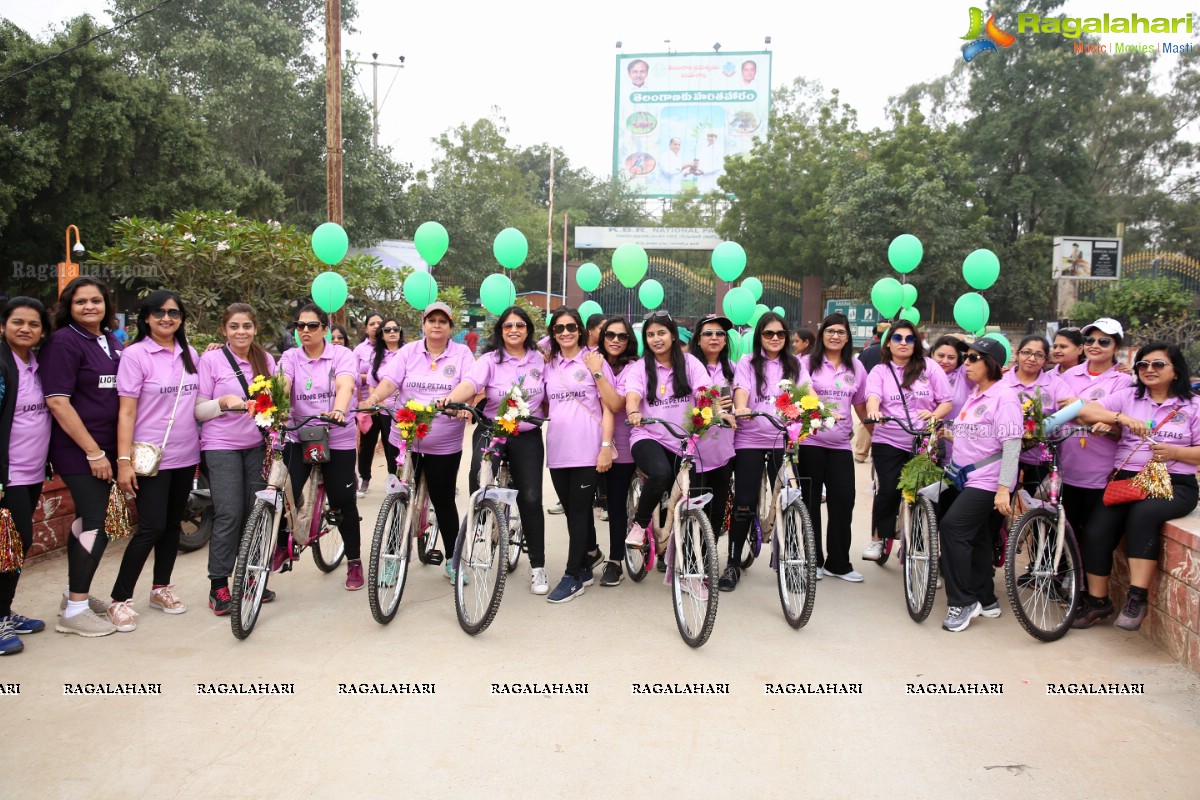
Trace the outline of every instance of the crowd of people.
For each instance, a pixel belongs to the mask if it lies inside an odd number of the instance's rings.
[[[294,417],[318,415],[331,422],[324,482],[348,559],[343,586],[352,592],[364,586],[358,501],[370,492],[377,442],[391,471],[401,444],[391,413],[411,400],[479,404],[490,419],[516,385],[547,426],[525,423],[505,444],[531,568],[530,590],[556,604],[574,600],[595,584],[618,586],[626,547],[643,545],[655,505],[676,478],[686,445],[646,417],[685,425],[701,391],[715,390],[717,425],[696,441],[693,491],[712,495],[705,507],[717,535],[727,533],[728,561],[715,588],[735,592],[765,472],[772,481],[788,454],[785,434],[750,412],[775,413],[780,381],[806,383],[835,410],[835,424],[795,443],[794,464],[817,537],[817,577],[862,582],[851,557],[856,461],[872,460],[876,477],[864,560],[878,560],[896,531],[900,472],[914,453],[912,433],[943,421],[948,432],[947,455],[962,481],[940,497],[942,565],[948,609],[943,628],[961,632],[975,617],[1001,614],[993,585],[992,538],[1022,487],[1035,492],[1048,470],[1044,449],[1022,449],[1027,401],[1036,397],[1046,415],[1082,399],[1077,434],[1060,447],[1064,510],[1082,546],[1087,592],[1073,627],[1088,628],[1116,612],[1107,592],[1115,549],[1126,536],[1132,585],[1115,625],[1135,631],[1144,619],[1164,522],[1196,507],[1200,414],[1183,355],[1175,344],[1154,341],[1138,348],[1131,369],[1120,363],[1126,333],[1115,319],[1020,340],[1010,365],[1004,343],[944,335],[928,347],[918,326],[901,319],[888,324],[874,352],[855,354],[848,318],[831,313],[813,334],[768,311],[756,322],[747,356],[730,359],[731,320],[714,313],[697,319],[687,342],[669,311],[651,311],[637,327],[621,315],[582,319],[576,309],[560,308],[549,317],[549,339],[537,343],[532,318],[516,305],[499,314],[479,356],[455,339],[453,310],[438,301],[423,309],[420,333],[407,342],[399,320],[372,313],[357,344],[316,305],[302,305],[293,321],[299,344],[275,358],[260,345],[261,324],[248,303],[230,304],[220,322],[221,343],[200,354],[187,343],[188,312],[177,292],[156,290],[141,301],[131,342],[118,341],[113,296],[103,281],[83,275],[66,285],[53,316],[36,298],[12,297],[0,311],[0,502],[27,551],[32,542],[34,512],[51,469],[68,486],[76,514],[67,543],[67,581],[55,630],[90,638],[137,629],[136,584],[153,552],[148,608],[175,616],[188,610],[173,583],[181,524],[198,464],[209,474],[215,516],[208,556],[209,607],[218,617],[230,612],[229,582],[240,537],[262,478],[268,444],[247,409],[249,382],[259,375],[284,375]],[[424,476],[447,554],[453,552],[461,518],[454,488],[465,460],[472,493],[477,489],[482,428],[467,443],[465,414],[439,414],[414,454],[417,474]],[[1167,466],[1174,496],[1109,506],[1101,500],[1108,479],[1132,476],[1152,459]],[[123,497],[136,506],[137,520],[107,599],[92,592],[94,578],[114,529],[113,508]],[[20,571],[0,573],[0,654],[20,652],[22,636],[44,630],[45,622],[12,612]],[[548,469],[570,538],[561,577],[552,588],[546,561],[543,474]],[[283,452],[297,500],[310,471],[293,432]],[[609,526],[606,557],[600,546],[593,507],[598,501]],[[284,531],[271,566],[278,571],[295,555]],[[637,507],[626,509],[628,489],[639,470],[646,481]]]

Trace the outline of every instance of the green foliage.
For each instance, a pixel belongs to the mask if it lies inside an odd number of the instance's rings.
[[[1071,319],[1089,321],[1102,317],[1110,317],[1120,320],[1128,329],[1180,319],[1186,316],[1190,306],[1191,297],[1176,280],[1169,278],[1134,277],[1107,284],[1096,291],[1091,301],[1079,301],[1070,310]]]

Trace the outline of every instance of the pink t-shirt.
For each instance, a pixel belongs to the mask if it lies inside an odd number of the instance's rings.
[[[696,388],[708,384],[709,378],[708,373],[698,360],[685,353],[686,380],[690,391],[682,397],[673,397],[673,368],[653,360],[656,375],[655,386],[647,388],[645,360],[631,362],[624,374],[626,394],[637,394],[641,399],[637,410],[644,416],[663,419],[682,428],[694,405]],[[643,440],[656,441],[669,451],[676,454],[683,453],[684,444],[660,425],[643,425],[632,429],[630,436],[630,447]],[[653,404],[649,402],[648,394],[658,400]]]
[[[965,365],[961,365],[946,375],[952,392],[951,411],[946,417],[946,421],[952,421],[958,415],[970,394],[975,389],[975,384],[966,377],[965,370]],[[944,463],[951,463],[953,458],[953,440],[946,437],[943,441],[945,449]]]
[[[954,464],[964,468],[1001,452],[1005,441],[1020,438],[1023,434],[1023,418],[1020,402],[1012,389],[998,381],[985,391],[974,390],[954,420]],[[1002,459],[998,459],[987,465],[976,469],[968,475],[967,486],[994,492],[998,487]]]
[[[630,439],[632,429],[626,423],[627,415],[622,406],[622,410],[614,415],[614,443],[617,452],[613,463],[633,464]],[[622,398],[627,394],[628,377],[631,370],[644,369],[643,363],[639,358],[627,363],[618,376],[613,386]]]
[[[373,372],[374,356],[374,350],[370,350],[368,360],[360,363],[366,375],[366,387],[371,391],[379,385],[379,380],[375,376]],[[379,376],[384,376],[386,367],[395,359],[402,348],[394,350],[384,350],[378,371]],[[394,397],[384,399],[382,404],[390,408],[395,408]],[[369,395],[369,391],[365,394]]]
[[[1169,398],[1160,405],[1150,399],[1148,392],[1145,397],[1138,399],[1135,391],[1121,391],[1101,399],[1099,404],[1110,411],[1143,421],[1151,428],[1161,423],[1177,407],[1179,411],[1150,436],[1154,441],[1165,445],[1188,447],[1200,444],[1200,403],[1194,397],[1184,400]],[[1117,468],[1136,472],[1147,464],[1153,452],[1148,442],[1123,428],[1123,434],[1119,442],[1114,461],[1109,470]],[[1170,473],[1181,475],[1196,475],[1197,467],[1182,461],[1173,460],[1165,462]],[[1122,466],[1128,456],[1129,461]]]
[[[585,351],[581,349],[574,358],[567,360],[560,354],[547,364],[544,376],[545,395],[548,401],[550,421],[546,436],[546,464],[550,468],[586,467],[595,465],[601,447],[603,411],[599,390],[584,360]],[[605,361],[600,370],[611,385],[615,385],[614,375]]]
[[[239,450],[259,446],[264,440],[259,428],[254,424],[253,415],[248,413],[225,413],[200,425],[201,450]],[[197,366],[199,379],[199,396],[201,400],[216,399],[227,395],[246,396],[243,386],[235,374],[225,354],[226,348],[203,353]],[[248,360],[240,358],[229,350],[249,386],[255,379],[254,369]],[[266,354],[268,374],[274,373],[276,365],[272,355]]]
[[[1066,400],[1073,396],[1067,384],[1052,372],[1039,372],[1032,383],[1024,383],[1019,377],[1016,369],[1012,369],[1003,375],[1001,382],[1013,390],[1022,404],[1027,397],[1041,397],[1043,412],[1048,415],[1062,406]],[[1020,462],[1028,464],[1051,460],[1049,453],[1039,446],[1022,452]]]
[[[471,365],[465,379],[477,393],[484,390],[486,397],[484,414],[494,420],[501,401],[516,384],[520,383],[532,412],[536,416],[543,400],[543,375],[546,365],[544,357],[540,351],[528,349],[520,359],[513,356],[505,350],[499,350],[501,361],[497,364],[497,353],[493,352],[482,356]],[[519,432],[531,430],[534,426],[528,423],[520,423]]]
[[[902,399],[899,388],[903,383],[903,368],[895,364],[880,364],[873,368],[868,376],[866,393],[868,398],[875,397],[880,400],[880,414],[907,420],[910,427],[917,430],[924,429],[927,425],[916,416],[920,410],[933,411],[940,403],[953,400],[953,393],[943,369],[932,359],[925,357],[925,371],[905,391]],[[873,441],[885,444],[907,451],[912,448],[913,436],[895,423],[883,423],[874,426]]]
[[[411,399],[430,405],[448,396],[475,362],[473,356],[466,346],[448,340],[445,350],[435,358],[429,353],[425,338],[403,345],[387,366],[381,366],[379,373],[381,379],[386,378],[399,388],[393,405],[398,408]],[[434,418],[427,436],[416,444],[417,451],[434,455],[446,455],[462,451],[465,422],[439,413]],[[393,424],[389,437],[390,442],[398,447],[400,440],[397,428]]]
[[[45,479],[51,427],[51,416],[47,408],[38,371],[36,355],[31,352],[29,364],[24,364],[14,352],[13,359],[16,365],[18,385],[9,442],[9,470],[7,485],[12,486],[40,485]]]
[[[322,353],[315,359],[309,357],[301,346],[288,350],[280,357],[279,368],[291,383],[292,425],[299,418],[330,412],[334,409],[337,378],[346,375],[358,381],[358,363],[353,353],[343,346],[325,342]],[[330,424],[329,429],[329,445],[331,449],[355,450],[357,443],[357,432],[353,413],[347,413],[345,417],[347,424],[343,427]],[[298,434],[294,432],[288,434],[289,441],[298,441]]]
[[[370,372],[370,365],[373,355],[374,345],[368,338],[353,347],[352,352],[356,362],[356,384],[358,388],[358,395],[360,400],[365,399],[369,392],[366,381],[362,376]]]
[[[200,448],[198,424],[195,419],[195,405],[199,388],[198,375],[184,373],[182,350],[176,343],[170,351],[148,337],[125,348],[117,374],[118,395],[123,398],[133,398],[138,401],[132,441],[147,442],[164,448],[160,469],[171,469],[196,465],[200,460]],[[174,421],[164,447],[164,437],[174,408]],[[189,347],[193,365],[199,360],[194,350]]]
[[[779,358],[766,360],[763,365],[764,384],[760,395],[750,354],[741,358],[736,366],[734,384],[736,389],[745,389],[748,393],[747,407],[753,411],[776,415],[775,401],[781,392],[777,385],[783,379],[783,363]],[[786,435],[775,427],[770,421],[759,418],[739,419],[735,437],[735,448],[774,449],[786,447]],[[792,356],[798,365],[797,386],[810,379],[802,362]]]
[[[1060,445],[1059,454],[1060,468],[1064,483],[1081,488],[1101,489],[1105,486],[1113,468],[1118,445],[1118,441],[1103,435],[1077,433]],[[1132,391],[1134,384],[1132,377],[1111,368],[1097,376],[1089,375],[1088,366],[1085,362],[1067,370],[1061,377],[1068,388],[1070,395],[1087,402],[1099,402],[1115,393]]]
[[[838,405],[837,413],[841,416],[832,430],[822,430],[805,438],[799,445],[803,446],[818,446],[840,450],[850,450],[853,431],[853,406],[865,402],[866,396],[867,371],[855,358],[848,364],[844,361],[835,369],[829,358],[823,358],[822,366],[814,373],[809,374],[810,387],[822,401],[835,401]]]
[[[700,472],[705,472],[722,467],[733,457],[735,431],[728,428],[714,426],[707,431],[699,441],[697,449],[698,455],[696,470]],[[709,377],[707,387],[727,386],[732,397],[732,381],[727,380],[720,365],[709,365],[701,362]],[[719,412],[714,408],[714,416]]]

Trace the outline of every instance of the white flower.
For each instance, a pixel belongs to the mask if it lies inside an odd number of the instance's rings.
[[[837,419],[831,416],[823,420],[823,425],[827,430],[831,430],[835,427],[837,423]]]
[[[778,388],[786,391],[791,389],[795,386],[794,382],[786,378],[778,382],[777,387]]]
[[[191,232],[184,234],[182,238],[187,241],[191,242],[195,242],[195,237]]]
[[[225,251],[229,249],[229,245],[227,241],[223,241],[216,244],[216,249],[219,253]]]
[[[259,427],[265,428],[270,426],[272,422],[271,414],[267,413],[257,413],[254,418],[255,424]]]

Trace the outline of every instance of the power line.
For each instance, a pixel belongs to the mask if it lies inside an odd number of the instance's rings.
[[[69,48],[0,79],[0,84],[27,72],[87,45],[130,24],[135,21],[158,10],[174,0],[163,0],[160,3],[142,12],[130,17],[109,29],[101,32]]]

